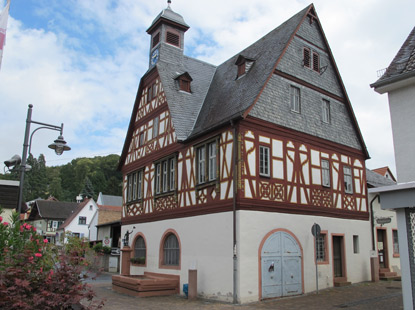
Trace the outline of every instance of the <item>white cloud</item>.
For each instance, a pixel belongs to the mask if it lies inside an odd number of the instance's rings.
[[[50,164],[62,164],[73,158],[113,152],[121,152],[140,77],[147,69],[150,37],[145,32],[159,12],[167,6],[166,2],[123,0],[118,1],[108,0],[34,1],[26,0],[37,8],[33,13],[37,23],[29,23],[27,17],[16,20],[14,14],[16,7],[12,5],[7,33],[7,43],[0,75],[0,120],[1,140],[0,157],[2,161],[21,151],[28,103],[34,105],[33,120],[56,124],[65,123],[64,136],[73,150],[63,155],[60,162],[45,146],[55,139],[58,133],[44,130],[34,136],[33,151],[35,156],[43,152]],[[372,159],[367,162],[370,168],[387,165],[394,169],[392,137],[386,96],[375,93],[368,85],[377,80],[376,71],[388,66],[412,28],[415,5],[412,0],[398,0],[393,2],[386,0],[351,0],[344,2],[325,0],[315,0],[315,6],[358,120]],[[234,55],[310,4],[304,1],[265,0],[261,1],[241,0],[237,2],[214,0],[208,1],[173,0],[172,9],[181,14],[191,27],[185,36],[186,53],[217,65]]]

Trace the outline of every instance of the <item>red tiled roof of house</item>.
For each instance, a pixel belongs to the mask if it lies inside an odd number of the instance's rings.
[[[372,171],[377,173],[385,177],[386,177],[387,173],[391,178],[392,180],[396,182],[396,180],[394,176],[390,170],[388,166],[383,167],[374,169],[372,169]]]

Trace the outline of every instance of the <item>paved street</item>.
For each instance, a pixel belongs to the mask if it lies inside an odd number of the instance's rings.
[[[149,309],[156,310],[167,309],[172,310],[201,309],[211,310],[226,309],[263,309],[296,310],[348,309],[357,310],[367,309],[374,310],[383,310],[403,309],[401,287],[401,281],[383,281],[375,283],[367,282],[345,287],[322,290],[318,295],[314,293],[295,297],[264,301],[241,305],[237,305],[201,300],[192,301],[180,296],[152,297],[143,298],[133,297],[112,291],[111,286],[111,278],[109,274],[104,274],[95,281],[90,282],[99,298],[107,299],[103,310],[137,309],[144,310]]]

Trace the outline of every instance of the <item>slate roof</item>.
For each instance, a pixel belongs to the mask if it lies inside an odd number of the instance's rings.
[[[97,204],[100,203],[98,204],[109,206],[122,206],[122,196],[106,195],[100,193],[100,199],[99,203],[97,200]]]
[[[150,32],[153,27],[160,22],[161,19],[164,19],[180,25],[181,26],[185,29],[188,29],[189,27],[185,22],[183,17],[179,14],[175,12],[171,9],[170,5],[168,5],[168,7],[160,12],[160,13],[153,21],[151,25],[146,32]]]
[[[36,200],[28,220],[34,220],[34,217],[38,214],[40,218],[46,219],[50,219],[63,220],[67,219],[78,206],[78,203],[72,202],[64,202],[44,200]]]
[[[187,139],[191,132],[203,104],[214,74],[216,67],[205,62],[185,56],[177,56],[176,59],[169,59],[169,62],[160,59],[156,66],[163,86],[170,112],[176,135],[179,141],[183,141]],[[193,80],[191,86],[191,93],[177,90],[179,86],[176,77],[187,72]]]
[[[287,44],[303,18],[310,8],[310,5],[288,20],[256,42],[244,50],[234,56],[219,66],[216,71],[204,104],[199,116],[192,134],[195,135],[221,125],[233,119],[240,118],[248,108],[252,105],[274,70],[277,62]],[[255,61],[247,74],[241,78],[236,79],[236,74],[235,63],[240,54]]]
[[[366,178],[367,184],[369,188],[386,186],[393,185],[397,184],[396,183],[396,182],[381,175],[380,174],[366,168]]]
[[[404,43],[391,63],[384,73],[375,83],[371,84],[371,87],[378,87],[409,77],[415,76],[415,27],[414,27]]]

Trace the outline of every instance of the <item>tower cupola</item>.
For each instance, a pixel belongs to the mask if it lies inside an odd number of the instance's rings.
[[[190,27],[186,23],[181,15],[175,12],[171,8],[171,0],[167,0],[168,4],[167,8],[162,10],[160,14],[154,19],[151,25],[147,30],[147,33],[151,36],[150,49],[150,67],[156,64],[162,55],[161,45],[166,44],[172,47],[178,48],[183,55],[184,43],[184,34]],[[163,53],[168,52],[163,49]],[[165,50],[171,50],[169,47]]]

